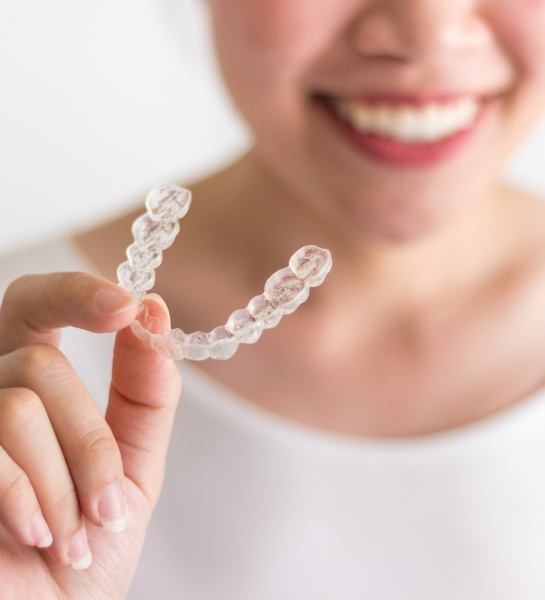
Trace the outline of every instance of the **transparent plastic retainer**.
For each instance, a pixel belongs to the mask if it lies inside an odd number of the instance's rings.
[[[137,337],[163,355],[175,360],[204,360],[210,358],[225,360],[232,357],[241,343],[251,344],[257,342],[264,329],[274,328],[283,316],[294,312],[309,296],[309,288],[321,285],[333,265],[330,250],[308,245],[301,248],[292,255],[288,266],[273,273],[266,282],[263,293],[252,298],[244,309],[237,309],[229,317],[226,324],[219,326],[209,332],[197,331],[188,334],[177,328],[165,333],[160,331],[157,322],[149,316],[146,305],[141,302],[137,319],[131,323],[131,328]],[[133,222],[132,231],[134,241],[126,250],[128,260],[119,265],[117,271],[118,283],[140,301],[154,285],[156,268],[161,264],[163,251],[170,247],[180,230],[179,220],[187,214],[191,203],[191,191],[174,184],[161,183],[153,187],[147,196],[145,204],[147,211]]]

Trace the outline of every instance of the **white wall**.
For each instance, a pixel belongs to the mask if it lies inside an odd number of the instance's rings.
[[[5,217],[0,218],[0,251],[15,248],[122,210],[158,181],[197,176],[228,159],[230,153],[243,150],[248,135],[226,101],[217,80],[205,30],[206,19],[198,0],[96,0],[86,2],[66,0],[0,0],[0,201]]]
[[[65,0],[0,0],[0,176],[2,217],[0,221],[0,253],[96,221],[123,210],[152,185],[163,180],[191,178],[213,169],[245,148],[250,136],[234,113],[218,81],[207,34],[206,19],[201,0],[94,0],[88,3]],[[545,126],[536,133],[514,162],[509,177],[533,189],[544,190]]]

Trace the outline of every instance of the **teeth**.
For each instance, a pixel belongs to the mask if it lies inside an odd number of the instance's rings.
[[[452,135],[469,127],[475,119],[479,110],[479,101],[471,96],[447,103],[435,103],[420,107],[411,105],[374,104],[334,99],[333,105],[338,115],[349,123],[361,133],[372,133],[410,143],[422,143],[436,141]]]

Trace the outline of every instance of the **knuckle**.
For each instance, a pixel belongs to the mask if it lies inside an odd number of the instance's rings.
[[[66,359],[61,351],[56,347],[50,344],[41,343],[43,344],[33,344],[22,347],[19,351],[22,356],[22,367],[23,373],[31,377],[53,370],[65,367],[67,363]]]
[[[12,498],[17,501],[25,494],[29,491],[30,486],[30,482],[27,475],[21,468],[16,465],[11,465],[11,466],[0,469],[0,503],[4,504],[11,503]]]
[[[74,271],[72,272],[66,272],[59,275],[59,279],[56,283],[57,287],[57,292],[63,296],[68,298],[75,297],[81,298],[82,297],[88,297],[87,292],[90,292],[91,282],[90,277],[87,273],[80,271]]]
[[[118,449],[117,444],[113,436],[106,427],[100,425],[91,429],[79,438],[78,443],[78,457],[81,462],[87,464],[92,464],[99,461],[109,465],[114,464],[113,460],[118,454]]]
[[[38,395],[31,390],[26,388],[14,388],[16,389],[5,390],[2,396],[2,401],[0,404],[0,410],[2,418],[2,423],[7,427],[21,426],[27,424],[42,412],[42,408],[41,401]]]
[[[58,514],[66,516],[73,515],[77,518],[79,511],[79,506],[75,487],[72,485],[65,490],[63,492],[56,496],[52,503],[53,510]]]
[[[19,297],[21,288],[23,288],[28,280],[33,277],[31,275],[22,275],[11,282],[6,289],[3,298],[2,307],[5,308],[16,304]]]

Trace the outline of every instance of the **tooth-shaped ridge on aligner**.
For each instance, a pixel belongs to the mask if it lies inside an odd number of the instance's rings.
[[[119,282],[130,292],[146,291],[153,288],[155,280],[155,274],[153,270],[138,270],[132,267],[128,261],[124,261],[117,269],[117,277]]]
[[[158,268],[162,261],[162,252],[160,248],[153,244],[147,246],[143,246],[136,242],[133,242],[127,249],[126,254],[130,265],[136,270],[152,270]]]
[[[146,213],[137,218],[134,222],[132,227],[132,231],[135,241],[142,246],[147,246],[153,244],[162,250],[166,250],[172,244],[180,229],[179,221],[158,221],[152,220],[150,216]]]
[[[160,183],[153,187],[149,192],[146,198],[145,204],[148,214],[153,221],[175,221],[184,217],[190,208],[192,196],[191,192],[187,189],[174,184]]]
[[[207,332],[195,331],[187,335],[182,345],[184,357],[194,360],[204,360],[210,357],[210,344]]]
[[[225,325],[222,325],[215,328],[209,333],[210,347],[210,357],[215,359],[224,360],[230,358],[238,350],[239,342],[233,334],[227,329]]]
[[[264,287],[264,295],[268,298],[272,305],[277,307],[284,311],[285,307],[289,312],[289,308],[293,303],[300,304],[307,292],[306,288],[308,287],[305,279],[299,278],[289,267],[285,267],[272,274],[267,280]]]
[[[254,319],[259,322],[260,326],[264,329],[273,328],[278,324],[283,315],[283,312],[281,308],[273,305],[264,293],[254,297],[248,302],[247,307],[248,310]]]
[[[330,251],[326,249],[311,245],[307,245],[299,249],[290,257],[289,264],[289,268],[297,277],[305,280],[309,287],[316,287],[322,283],[332,267],[332,259]]]
[[[226,329],[231,332],[239,343],[251,344],[256,342],[261,336],[263,329],[260,325],[259,321],[255,320],[248,309],[237,309],[231,313],[225,325]]]

